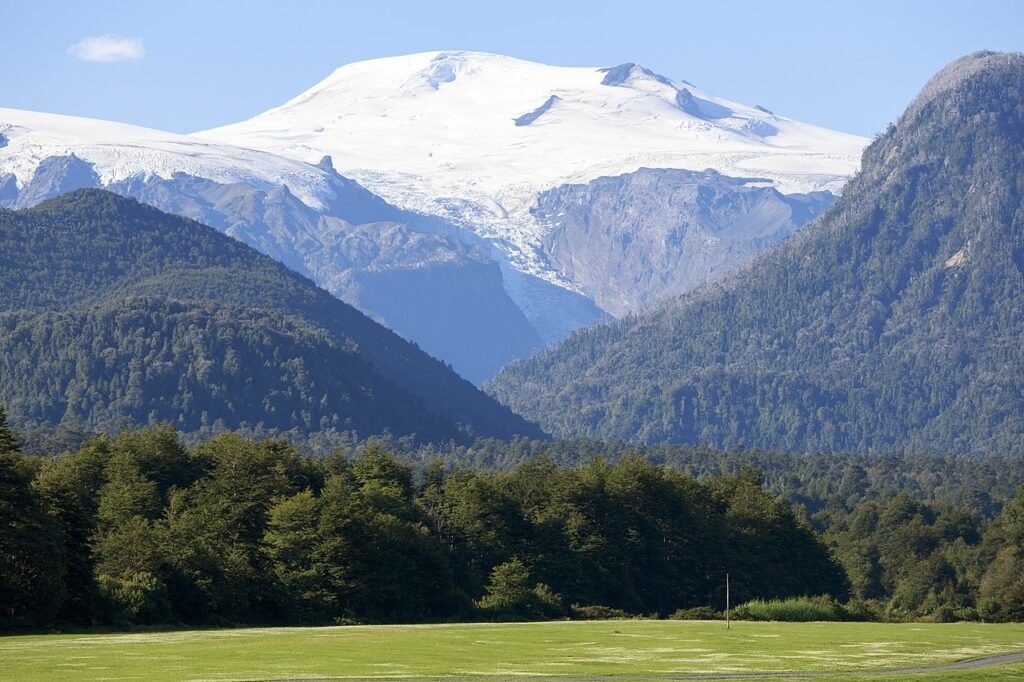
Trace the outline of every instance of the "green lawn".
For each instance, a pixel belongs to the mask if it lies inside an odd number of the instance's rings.
[[[606,621],[523,624],[490,624],[244,629],[121,634],[16,636],[0,638],[0,678],[20,680],[96,679],[117,680],[243,680],[326,676],[364,678],[435,676],[483,676],[490,677],[602,675],[616,676],[700,673],[750,673],[788,671],[863,671],[931,665],[1004,653],[1024,652],[1024,624],[734,623],[728,632],[722,622]],[[1024,665],[1016,664],[993,668],[915,675],[913,679],[973,680],[1024,679]]]

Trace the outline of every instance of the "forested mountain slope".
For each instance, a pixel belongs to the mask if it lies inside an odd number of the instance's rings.
[[[272,430],[352,429],[367,434],[385,429],[433,440],[487,432],[500,436],[537,431],[419,349],[275,261],[213,229],[101,190],[80,190],[23,211],[0,211],[0,284],[5,294],[0,304],[0,397],[19,424],[70,421],[103,428],[124,418],[143,423],[170,419],[186,432],[211,425],[260,427]]]
[[[975,53],[956,61],[936,75],[898,121],[865,151],[861,170],[826,215],[728,280],[663,304],[650,313],[579,332],[543,355],[513,364],[497,377],[490,389],[499,399],[555,434],[642,441],[757,446],[791,450],[1007,452],[1024,449],[1024,166],[1024,54]]]
[[[103,188],[211,226],[278,260],[450,365],[477,385],[513,358],[527,356],[543,342],[507,291],[501,265],[488,254],[491,249],[477,237],[441,219],[399,209],[348,178],[337,173],[328,155],[310,164],[272,154],[121,123],[0,107],[0,208],[23,209],[76,189]],[[565,296],[591,309],[577,326],[600,314],[591,301],[561,288]]]

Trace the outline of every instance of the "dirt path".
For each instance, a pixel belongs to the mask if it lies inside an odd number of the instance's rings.
[[[389,682],[625,682],[630,680],[671,681],[700,680],[756,680],[812,678],[827,676],[857,677],[924,673],[963,670],[1015,663],[1024,663],[1024,653],[1013,653],[930,666],[861,671],[813,672],[735,673],[648,674],[624,675],[536,676],[532,675],[514,676],[463,676],[455,675],[396,677],[391,676],[371,677],[325,677],[311,678],[308,682],[316,682],[324,680],[344,680],[350,682],[362,682],[370,680]],[[281,679],[267,682],[307,682],[301,679]]]

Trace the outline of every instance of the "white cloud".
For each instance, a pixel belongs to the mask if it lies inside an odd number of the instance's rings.
[[[96,62],[112,62],[141,59],[145,54],[142,38],[129,38],[110,35],[88,37],[73,45],[68,48],[68,53],[78,59]]]

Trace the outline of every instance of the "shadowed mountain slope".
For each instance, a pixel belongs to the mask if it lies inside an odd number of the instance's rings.
[[[386,430],[439,440],[488,433],[501,436],[538,431],[477,390],[448,367],[272,259],[210,228],[102,190],[79,190],[23,211],[0,211],[0,278],[5,295],[0,305],[0,396],[19,423],[74,421],[100,427],[125,417],[142,423],[168,419],[187,431],[219,422],[228,427],[249,426],[278,430],[353,429],[365,434]]]

